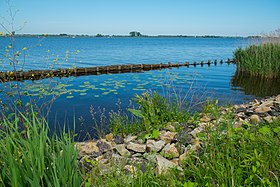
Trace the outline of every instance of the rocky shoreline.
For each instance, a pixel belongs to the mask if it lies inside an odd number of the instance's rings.
[[[280,95],[258,100],[256,99],[248,103],[226,108],[224,107],[219,107],[219,117],[214,117],[209,113],[201,113],[199,119],[186,122],[170,122],[166,124],[165,128],[160,130],[158,136],[153,138],[143,139],[143,136],[136,136],[130,135],[123,137],[119,135],[108,134],[102,139],[76,143],[76,146],[79,150],[79,165],[89,171],[96,170],[101,174],[105,174],[117,168],[125,170],[129,173],[133,173],[137,170],[145,171],[148,164],[152,164],[156,169],[156,174],[161,174],[171,168],[177,168],[178,170],[182,170],[182,163],[190,152],[195,152],[199,153],[203,148],[203,144],[199,139],[198,134],[204,131],[208,127],[214,128],[226,120],[227,120],[227,123],[231,123],[234,128],[238,128],[247,123],[254,125],[264,122],[270,123],[280,116]],[[229,114],[233,114],[232,121],[224,118]],[[177,127],[181,127],[178,132]]]

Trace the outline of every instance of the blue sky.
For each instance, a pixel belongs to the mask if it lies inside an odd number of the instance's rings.
[[[20,26],[27,22],[23,29],[18,33],[50,33],[87,34],[94,35],[98,33],[105,34],[118,34],[125,35],[134,30],[139,31],[143,34],[152,35],[164,34],[175,35],[179,34],[188,35],[237,35],[242,36],[260,34],[270,32],[280,27],[280,0],[137,0],[44,0],[9,0],[15,10],[19,10],[15,19],[15,25]],[[6,0],[0,0],[0,16],[8,18]],[[3,33],[3,28],[0,29]]]

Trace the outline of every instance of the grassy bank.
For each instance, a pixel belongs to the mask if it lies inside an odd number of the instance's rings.
[[[230,110],[226,113],[222,114],[215,102],[208,102],[201,113],[213,117],[214,127],[210,126],[197,135],[203,146],[201,151],[188,153],[186,160],[182,164],[183,172],[171,170],[161,175],[156,175],[154,165],[148,165],[145,173],[138,169],[132,173],[128,173],[117,166],[109,172],[101,174],[96,161],[86,159],[93,169],[85,171],[78,163],[78,152],[75,148],[73,138],[70,134],[64,133],[60,136],[54,135],[48,136],[47,124],[44,119],[37,118],[34,114],[29,116],[20,114],[12,119],[2,118],[0,124],[0,186],[180,186],[184,187],[203,186],[279,186],[280,167],[278,162],[280,158],[280,119],[275,119],[272,124],[262,123],[257,125],[246,123],[239,127],[233,127],[234,112]],[[121,119],[128,118],[121,115],[114,116],[112,122],[112,130],[116,133],[127,134],[132,132],[136,134],[151,135],[171,121],[188,121],[187,124],[195,126],[201,122],[203,115],[197,114],[192,115],[169,105],[164,99],[157,95],[144,95],[136,97],[136,101],[139,105],[139,109],[131,109],[132,114],[138,117],[141,121],[127,123],[129,131],[125,125],[121,125]],[[177,126],[176,131],[183,130]]]
[[[267,78],[271,78],[278,77],[280,76],[280,43],[276,42],[270,42],[266,43],[265,41],[265,43],[258,45],[253,45],[248,47],[244,49],[238,48],[234,53],[234,58],[237,59],[237,71],[241,71],[246,72],[254,76],[259,76]]]

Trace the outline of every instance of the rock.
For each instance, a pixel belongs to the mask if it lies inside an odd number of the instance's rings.
[[[192,141],[192,135],[187,131],[183,130],[179,132],[175,135],[174,140],[175,140],[183,144],[190,144]]]
[[[255,109],[255,112],[258,113],[265,113],[271,111],[271,108],[269,107],[259,107]]]
[[[186,160],[187,158],[187,153],[186,152],[181,155],[179,157],[180,162],[182,162]]]
[[[129,135],[124,139],[124,143],[128,143],[137,139],[137,136],[133,136]]]
[[[131,142],[129,142],[127,146],[127,149],[131,150],[138,153],[144,153],[146,150],[146,145],[144,144],[139,144]]]
[[[180,124],[177,122],[170,123],[172,122],[170,122],[166,124],[168,125],[164,128],[167,130],[173,132],[177,131],[176,130],[175,126]]]
[[[129,165],[125,165],[123,169],[125,169],[123,170],[131,174],[136,174],[137,168],[135,166]]]
[[[157,152],[161,150],[164,146],[165,145],[165,141],[161,140],[157,141],[153,140],[147,140],[146,147],[147,145],[147,152]]]
[[[196,137],[198,133],[203,132],[204,131],[204,127],[202,126],[200,126],[196,128],[192,131],[189,133],[194,137]]]
[[[123,144],[124,143],[124,139],[119,135],[116,135],[114,138],[114,142],[117,144]]]
[[[161,132],[160,137],[160,139],[165,141],[166,144],[171,143],[173,141],[176,134],[177,133],[168,131],[166,132]]]
[[[194,151],[199,151],[201,148],[201,143],[199,139],[200,138],[196,138],[193,142],[191,146],[191,150]]]
[[[136,153],[131,156],[133,157],[142,157],[144,156],[140,153]]]
[[[273,101],[271,100],[266,101],[262,102],[260,106],[258,107],[269,107],[273,106]]]
[[[124,166],[127,162],[127,160],[128,158],[121,156],[117,154],[112,154],[112,158],[111,159],[114,164],[118,166]]]
[[[171,160],[171,162],[178,166],[180,161],[179,158],[175,158]]]
[[[115,146],[115,147],[117,151],[121,156],[128,157],[132,154],[127,150],[125,145],[123,144],[119,144]]]
[[[176,148],[174,143],[172,144],[168,143],[170,144],[168,144],[163,148],[162,152],[164,156],[165,157],[170,159],[179,157],[179,153],[177,149],[178,148]]]
[[[81,155],[92,155],[97,157],[101,155],[100,151],[96,143],[97,142],[91,141],[87,142],[84,142],[76,143],[76,146],[79,150]]]
[[[250,121],[256,124],[260,122],[261,121],[259,116],[254,114],[255,115],[250,116]]]
[[[157,164],[156,171],[158,175],[159,173],[159,175],[164,173],[168,171],[168,169],[175,168],[181,171],[183,171],[183,169],[172,162],[166,159],[160,155],[156,155],[156,166]]]
[[[246,110],[245,114],[246,116],[250,116],[254,114],[254,111],[250,110]]]
[[[112,133],[105,135],[105,139],[109,142],[113,142],[112,141],[114,137]]]
[[[275,111],[269,111],[268,114],[272,116],[279,116],[280,114],[279,112]]]
[[[264,120],[269,123],[272,123],[273,119],[272,116],[266,116],[268,117],[264,117]]]
[[[199,120],[202,122],[207,123],[211,121],[211,118],[207,117],[208,116],[204,116]]]
[[[237,108],[235,112],[238,113],[247,111],[246,110],[246,108],[242,107],[238,107],[240,108]]]
[[[97,144],[97,146],[102,154],[110,150],[111,150],[111,145],[107,142],[102,140],[98,140],[96,146]]]

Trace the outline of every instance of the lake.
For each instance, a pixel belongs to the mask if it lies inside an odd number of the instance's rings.
[[[197,110],[199,105],[207,98],[219,99],[220,104],[233,104],[242,103],[255,98],[272,95],[279,93],[280,80],[265,82],[236,75],[236,66],[232,64],[219,64],[210,66],[184,67],[149,71],[138,73],[111,74],[49,79],[34,81],[25,81],[20,83],[20,89],[23,94],[23,100],[27,102],[36,97],[39,105],[54,98],[49,112],[48,119],[51,129],[53,130],[66,124],[72,126],[75,120],[76,130],[82,135],[88,132],[92,135],[95,135],[93,113],[98,120],[99,113],[107,114],[112,110],[116,111],[120,108],[124,111],[130,104],[135,94],[140,94],[148,90],[156,91],[161,95],[170,98],[179,97],[182,101],[188,102],[191,111]],[[64,38],[60,37],[34,38],[21,37],[15,39],[15,48],[23,53],[19,56],[18,69],[28,70],[33,69],[49,69],[98,66],[121,64],[146,64],[194,61],[223,59],[232,58],[234,50],[238,47],[244,47],[250,43],[249,39],[239,38]],[[5,49],[10,43],[9,39],[0,37],[1,54],[5,53]],[[12,70],[7,60],[2,60],[0,71]],[[22,47],[28,48],[25,52],[21,51]],[[2,100],[8,102],[2,94]],[[14,82],[5,84],[16,84]],[[3,90],[5,85],[1,84]],[[251,89],[256,87],[259,89]]]

